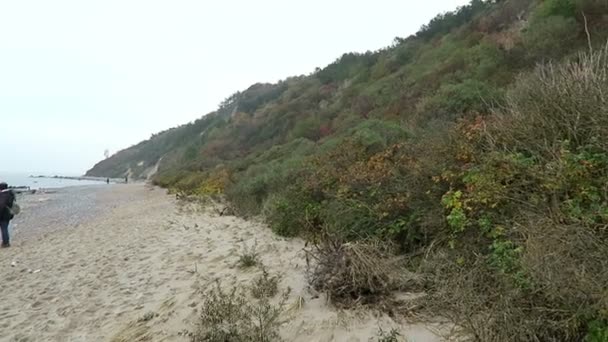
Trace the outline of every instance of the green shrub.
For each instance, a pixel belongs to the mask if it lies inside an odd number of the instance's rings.
[[[292,185],[302,171],[306,157],[314,151],[315,147],[314,143],[307,139],[296,139],[287,144],[274,147],[256,156],[251,156],[234,168],[243,170],[234,177],[235,181],[227,188],[226,193],[228,199],[233,202],[238,212],[242,215],[255,215],[260,213],[269,195],[281,192],[287,187]]]
[[[262,274],[253,280],[253,283],[251,287],[251,293],[253,297],[257,299],[264,298],[271,298],[276,295],[278,291],[278,287],[279,277],[270,275],[265,267],[262,267]]]
[[[529,59],[535,60],[542,59],[551,59],[564,56],[570,52],[581,29],[574,18],[567,18],[560,16],[549,16],[532,22],[523,35],[523,44]]]
[[[266,297],[258,300],[250,300],[243,291],[235,287],[226,291],[219,282],[213,287],[204,293],[204,302],[202,306],[196,331],[192,334],[191,342],[223,342],[228,341],[243,342],[256,341],[265,342],[280,341],[279,328],[282,322],[281,317],[285,310],[285,305],[289,292],[285,292],[278,304],[272,304]]]
[[[400,341],[399,337],[402,335],[395,329],[392,329],[388,331],[384,331],[381,327],[378,332],[376,341],[379,342],[398,342]]]
[[[254,215],[259,213],[263,200],[268,196],[268,176],[269,178],[268,166],[258,165],[248,170],[245,175],[241,175],[233,185],[227,189],[227,198],[232,201],[240,214],[243,215]]]
[[[494,144],[509,146],[525,155],[540,157],[544,160],[551,160],[560,155],[564,143],[568,143],[568,148],[573,151],[593,146],[605,152],[608,146],[602,138],[608,134],[608,102],[604,100],[603,94],[608,90],[608,54],[605,49],[595,53],[579,55],[575,61],[568,61],[556,65],[551,63],[538,67],[533,73],[520,77],[515,87],[508,92],[506,111],[499,115],[496,125],[501,127],[492,130]]]
[[[351,77],[360,73],[374,64],[377,58],[376,54],[369,52],[363,54],[353,53],[346,53],[336,61],[323,69],[318,71],[316,75],[323,84],[326,84],[343,81]]]
[[[575,1],[571,0],[543,0],[539,6],[536,11],[536,15],[540,17],[560,16],[566,18],[574,17],[576,13],[576,6]]]
[[[334,233],[339,234],[345,238],[355,240],[372,236],[379,235],[382,221],[377,212],[367,204],[360,201],[339,199],[335,199],[324,202],[321,209],[320,217],[325,226]]]
[[[313,199],[304,192],[294,188],[285,192],[271,197],[265,204],[264,213],[268,223],[273,231],[279,235],[284,236],[295,236],[307,230],[313,230],[318,226],[321,204]]]
[[[419,109],[421,112],[433,113],[435,117],[450,118],[457,117],[466,112],[477,112],[481,113],[486,112],[496,103],[501,101],[500,93],[494,89],[491,85],[475,80],[467,80],[456,84],[443,84],[434,95],[423,103]]]
[[[321,138],[321,133],[320,126],[321,128],[321,123],[319,119],[315,117],[309,117],[311,118],[302,119],[297,122],[294,127],[290,132],[291,138],[295,139],[300,138],[305,138],[310,140],[315,141]]]
[[[176,189],[190,194],[195,193],[198,188],[203,184],[206,178],[206,174],[201,172],[190,172],[183,176],[173,185]]]
[[[196,159],[200,150],[200,146],[197,144],[192,144],[186,148],[183,155],[184,161],[184,162],[188,162]]]
[[[249,246],[244,246],[239,256],[238,264],[240,268],[249,268],[255,266],[260,263],[259,256],[257,250],[257,242],[252,245],[248,247]]]
[[[608,341],[608,323],[605,321],[595,320],[590,322],[588,328],[588,332],[584,339],[584,342],[601,342]]]
[[[507,240],[495,239],[490,247],[491,251],[489,261],[490,265],[500,272],[502,274],[513,278],[513,279],[519,286],[524,287],[528,286],[523,269],[522,268],[520,259],[524,249],[520,246],[516,246],[512,241]]]
[[[397,124],[390,122],[371,119],[373,120],[366,120],[349,131],[348,135],[351,136],[354,142],[359,144],[366,149],[366,152],[371,153],[378,152],[389,146],[405,139],[408,137],[408,133],[401,127]]]

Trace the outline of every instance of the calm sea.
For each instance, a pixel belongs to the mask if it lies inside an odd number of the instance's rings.
[[[91,185],[102,184],[105,183],[100,181],[82,180],[58,179],[52,178],[34,178],[30,177],[30,174],[20,173],[8,173],[0,171],[0,182],[5,182],[9,184],[9,186],[28,186],[34,189],[39,189],[56,188],[74,186]]]

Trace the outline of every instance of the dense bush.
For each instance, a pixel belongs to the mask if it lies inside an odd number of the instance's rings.
[[[571,0],[544,0],[540,5],[536,13],[540,17],[559,16],[567,18],[575,16],[576,12],[576,6],[575,1]]]
[[[468,146],[464,164],[443,175],[451,189],[443,196],[450,251],[437,253],[438,260],[428,261],[433,265],[453,262],[452,266],[432,270],[434,288],[431,295],[443,309],[449,307],[454,317],[477,312],[460,323],[482,341],[529,340],[579,341],[588,336],[601,336],[604,326],[598,327],[598,322],[605,322],[608,307],[605,296],[608,282],[608,238],[605,228],[608,223],[608,145],[599,137],[606,134],[608,107],[603,95],[608,89],[608,60],[606,50],[597,53],[578,56],[575,61],[541,66],[531,75],[522,76],[508,95],[507,106],[486,120],[480,119],[461,126],[461,144]]]
[[[549,16],[551,17],[541,18],[532,22],[530,26],[523,35],[523,43],[528,55],[532,59],[548,59],[562,56],[570,51],[581,29],[573,18],[567,18],[560,16]]]
[[[281,193],[271,197],[266,201],[263,213],[272,230],[276,233],[283,236],[297,236],[305,231],[312,232],[320,225],[319,212],[322,205],[308,194],[295,187],[291,187]]]
[[[433,113],[435,117],[448,118],[456,118],[467,112],[486,112],[498,102],[501,100],[500,95],[491,85],[474,80],[468,80],[455,84],[447,83],[442,85],[434,95],[421,103],[419,110],[428,113]]]

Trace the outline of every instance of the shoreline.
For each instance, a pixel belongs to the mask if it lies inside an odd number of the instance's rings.
[[[95,184],[73,185],[57,187],[35,188],[33,189],[29,186],[20,186],[18,187],[12,186],[8,188],[16,194],[23,195],[36,195],[53,193],[62,192],[74,188],[87,188],[105,186],[109,186],[105,183],[101,184]]]
[[[127,183],[123,181],[125,178],[102,177],[92,176],[85,176],[87,175],[79,176],[67,176],[55,175],[51,176],[45,175],[29,175],[28,179],[29,178],[38,179],[62,179],[66,180],[87,181],[91,181],[106,182],[109,178],[110,182],[119,183]]]
[[[34,175],[26,173],[0,173],[0,181],[8,183],[10,189],[17,193],[34,193],[38,191],[49,191],[53,189],[82,186],[97,185],[107,185],[109,179],[109,184],[127,184],[140,182],[140,180],[131,179],[127,182],[122,178],[95,177],[85,176],[69,176],[55,175],[51,176],[41,175]]]

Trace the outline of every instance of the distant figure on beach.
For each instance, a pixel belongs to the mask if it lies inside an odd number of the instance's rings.
[[[110,182],[109,178],[108,177],[106,181],[108,185]]]
[[[14,215],[11,209],[12,209],[15,203],[15,194],[9,189],[7,183],[2,182],[0,185],[0,229],[2,237],[2,242],[1,247],[10,247],[9,228],[9,222],[13,219]]]
[[[129,183],[128,182],[128,176],[126,176],[125,179],[125,184]]]

